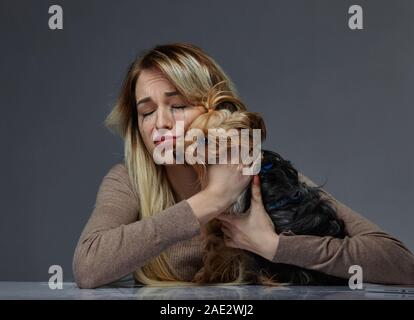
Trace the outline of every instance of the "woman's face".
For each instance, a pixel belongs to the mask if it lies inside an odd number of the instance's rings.
[[[175,146],[175,139],[183,135],[177,130],[177,121],[181,121],[184,125],[184,134],[187,130],[193,120],[206,111],[204,107],[190,105],[183,96],[180,95],[172,83],[165,77],[161,71],[154,69],[143,69],[137,80],[135,94],[137,101],[138,125],[140,134],[147,149],[152,156],[157,144],[162,140],[170,138],[174,139]],[[158,134],[166,129],[171,131],[171,135]]]

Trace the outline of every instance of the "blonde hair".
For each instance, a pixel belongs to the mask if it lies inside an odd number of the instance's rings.
[[[145,69],[156,69],[162,72],[176,88],[178,92],[192,104],[197,105],[203,105],[207,111],[221,104],[225,108],[225,103],[211,93],[218,90],[226,95],[227,99],[237,99],[238,95],[234,85],[217,63],[199,48],[190,44],[176,43],[174,44],[162,45],[154,47],[133,61],[128,70],[115,106],[105,120],[106,126],[112,131],[119,134],[124,139],[124,161],[135,193],[138,199],[139,214],[141,219],[152,216],[173,205],[175,201],[171,188],[165,174],[163,166],[156,165],[144,144],[138,129],[135,90],[136,83],[141,71]],[[177,279],[167,255],[164,251],[158,256],[149,261],[134,272],[135,279],[143,284],[166,286],[169,282],[175,285],[179,283],[186,284],[182,279]],[[245,106],[241,102],[235,106],[237,110],[245,110]]]

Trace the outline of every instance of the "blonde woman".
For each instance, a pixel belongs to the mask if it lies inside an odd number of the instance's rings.
[[[180,134],[176,128],[177,121],[184,123],[184,133],[198,116],[217,106],[214,101],[207,99],[212,88],[218,88],[231,96],[238,97],[234,85],[214,60],[197,47],[187,44],[174,44],[155,47],[132,63],[128,71],[117,103],[106,119],[107,127],[120,134],[124,141],[124,162],[114,165],[104,177],[99,189],[94,210],[80,237],[73,259],[73,272],[78,286],[82,288],[93,288],[110,283],[132,273],[138,282],[150,285],[178,284],[191,282],[194,276],[203,265],[202,232],[207,223],[218,216],[232,205],[250,182],[252,176],[242,174],[241,165],[209,165],[208,170],[208,184],[202,188],[197,184],[197,176],[192,166],[185,164],[159,165],[154,162],[153,153],[157,145],[164,139],[178,140]],[[361,265],[365,282],[404,284],[414,284],[414,257],[400,241],[385,233],[381,229],[329,195],[336,206],[337,214],[344,222],[348,236],[343,239],[334,239],[330,237],[302,236],[286,233],[277,234],[261,202],[260,191],[257,183],[253,183],[251,211],[247,218],[231,219],[227,221],[229,237],[225,245],[250,251],[272,262],[289,264],[344,278],[349,277],[348,270],[351,265]],[[169,130],[175,134],[162,136],[153,134],[164,129]],[[303,175],[299,174],[302,181],[315,185]],[[238,104],[237,109],[245,110],[244,104]]]

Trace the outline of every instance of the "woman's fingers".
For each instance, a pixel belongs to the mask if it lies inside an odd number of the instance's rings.
[[[255,175],[253,179],[252,188],[252,196],[253,200],[260,203],[261,202],[262,202],[261,192],[260,187],[260,179],[258,175]]]
[[[227,247],[236,247],[236,246],[233,240],[232,235],[229,230],[224,227],[222,227],[223,234],[223,238],[224,242]]]
[[[234,234],[232,230],[232,226],[229,223],[223,222],[221,228],[221,229],[223,233],[223,238],[224,242],[227,247],[235,248],[239,248],[236,243],[234,239]]]
[[[232,233],[231,225],[230,225],[226,223],[222,223],[221,228],[221,229],[223,232],[224,233],[228,235],[231,235]]]
[[[216,219],[220,220],[222,222],[226,222],[231,223],[232,221],[233,216],[232,216],[228,214],[221,214],[217,216]]]

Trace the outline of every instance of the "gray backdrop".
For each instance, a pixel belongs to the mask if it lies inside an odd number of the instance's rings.
[[[327,182],[325,188],[341,201],[370,219],[414,249],[412,197],[414,176],[413,128],[414,74],[414,1],[171,1],[22,1],[0,0],[1,57],[0,61],[1,143],[1,169],[0,280],[43,281],[49,279],[48,268],[55,263],[63,267],[65,281],[73,280],[71,261],[76,242],[93,208],[99,184],[109,168],[123,159],[123,142],[104,128],[103,121],[115,101],[128,65],[137,53],[156,44],[181,41],[194,43],[213,56],[234,81],[250,110],[261,112],[267,121],[269,136],[266,147],[276,150],[294,163],[299,170],[318,183]],[[364,8],[364,30],[352,31],[348,28],[348,7],[357,3]],[[54,31],[48,29],[48,7],[53,4],[62,5],[64,14],[64,30]]]

